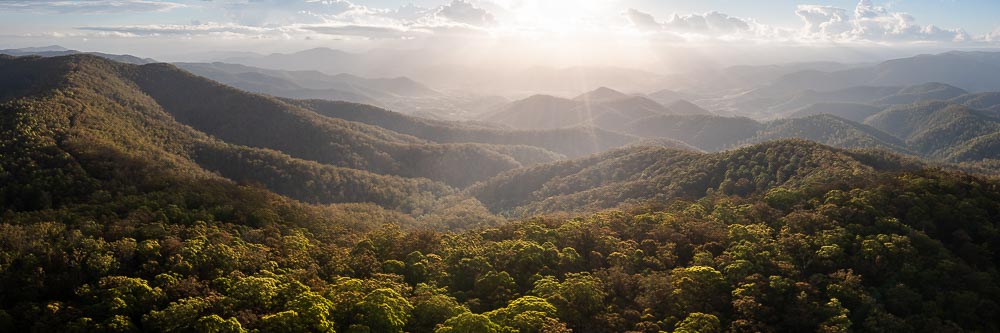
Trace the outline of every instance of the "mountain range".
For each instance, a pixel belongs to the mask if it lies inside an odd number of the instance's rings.
[[[47,57],[0,55],[0,331],[447,332],[872,331],[996,331],[998,270],[1000,188],[997,179],[1000,124],[997,95],[958,85],[909,82],[870,94],[857,87],[832,93],[865,98],[808,103],[791,109],[796,117],[766,119],[726,116],[700,108],[712,98],[666,100],[601,88],[571,98],[537,95],[498,106],[474,120],[452,121],[429,119],[324,95],[305,100],[249,90],[281,87],[377,93],[436,95],[411,81],[257,69],[223,64],[131,64],[88,53]],[[242,81],[246,88],[229,87],[220,80]]]

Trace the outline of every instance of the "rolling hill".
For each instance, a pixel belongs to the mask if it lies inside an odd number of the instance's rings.
[[[519,216],[550,212],[585,210],[614,207],[623,202],[701,197],[708,191],[742,194],[765,191],[775,187],[824,187],[843,182],[861,182],[880,171],[918,169],[919,164],[895,157],[885,160],[882,155],[845,151],[800,140],[780,140],[719,153],[706,154],[661,147],[640,147],[617,150],[585,159],[561,162],[508,172],[470,188],[468,192],[480,200],[493,212]]]
[[[624,129],[627,123],[640,119],[659,115],[696,114],[709,114],[711,113],[687,101],[676,101],[669,106],[665,106],[648,98],[640,96],[632,96],[607,88],[598,89],[570,99],[546,95],[534,95],[524,99],[512,102],[484,116],[481,120],[497,123],[520,129],[547,129],[580,126],[590,126],[619,131]]]

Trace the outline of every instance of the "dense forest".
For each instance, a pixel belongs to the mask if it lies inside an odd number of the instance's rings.
[[[951,106],[920,117],[946,120],[938,111],[963,116],[937,125],[882,115],[868,126],[838,118],[839,128],[809,124],[827,138],[843,140],[844,133],[871,137],[858,144],[872,149],[842,149],[777,134],[737,149],[706,153],[672,140],[636,145],[637,138],[576,128],[526,131],[483,125],[420,120],[354,104],[285,100],[233,89],[163,64],[128,65],[86,55],[49,58],[0,56],[0,329],[4,332],[547,332],[908,332],[999,331],[1000,295],[1000,180],[938,166],[892,152],[917,147],[946,156],[990,151],[990,120],[977,111]],[[976,143],[953,153],[927,143],[953,125],[984,130],[953,141]],[[559,133],[601,141],[599,149],[572,151]],[[908,137],[901,141],[872,132],[882,124]],[[680,116],[706,125],[714,116]],[[763,129],[782,134],[788,126],[766,125]],[[807,123],[835,117],[814,115]]]

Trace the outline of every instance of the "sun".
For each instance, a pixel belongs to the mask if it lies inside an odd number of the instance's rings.
[[[506,7],[511,15],[511,23],[516,28],[520,28],[565,34],[578,32],[592,28],[597,22],[606,18],[608,13],[617,10],[613,7],[618,0],[535,0],[529,1],[507,0],[497,2]]]

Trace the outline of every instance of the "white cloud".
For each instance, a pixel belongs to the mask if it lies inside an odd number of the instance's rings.
[[[0,11],[42,13],[69,14],[67,13],[99,14],[133,12],[147,12],[166,11],[186,6],[182,4],[166,1],[142,0],[78,0],[74,1],[60,0],[0,0]]]
[[[636,28],[642,31],[655,31],[663,28],[662,24],[656,21],[655,17],[648,13],[643,12],[633,8],[629,8],[624,14],[631,24]]]
[[[477,26],[485,26],[492,25],[496,23],[494,16],[484,9],[477,7],[471,3],[464,0],[453,0],[450,4],[442,6],[437,12],[436,15],[458,23],[462,23]]]
[[[799,5],[794,13],[805,22],[804,32],[809,35],[834,36],[838,36],[853,29],[850,16],[845,9],[828,6],[810,5]]]
[[[809,5],[799,5],[795,13],[806,23],[803,30],[809,37],[818,37],[823,39],[849,41],[896,42],[923,41],[930,42],[958,42],[968,40],[969,36],[962,30],[943,29],[932,25],[922,26],[916,23],[916,19],[910,14],[903,12],[894,12],[883,6],[876,5],[872,0],[860,0],[853,11],[853,17],[848,16],[848,10],[840,8],[827,6]]]

